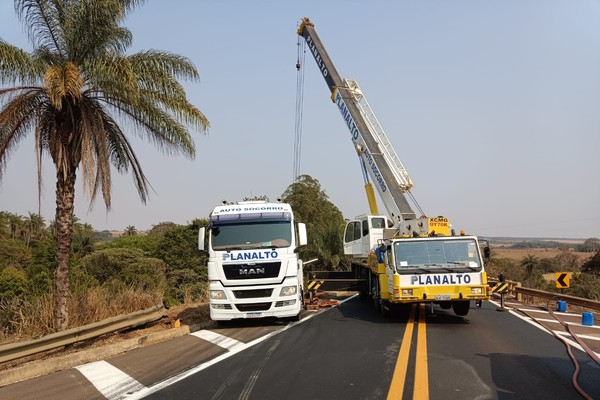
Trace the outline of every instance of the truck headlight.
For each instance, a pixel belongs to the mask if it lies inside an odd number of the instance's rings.
[[[280,292],[280,296],[288,296],[295,295],[297,292],[297,287],[295,286],[285,286],[283,287],[282,287]]]
[[[222,290],[211,290],[210,293],[210,299],[217,300],[222,300],[227,299],[225,292]]]

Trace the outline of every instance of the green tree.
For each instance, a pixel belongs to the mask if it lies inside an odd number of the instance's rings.
[[[600,300],[600,274],[586,273],[584,272],[580,274],[574,275],[571,281],[571,287],[569,291],[569,294],[574,296],[581,297],[597,301]]]
[[[56,168],[56,230],[57,244],[55,286],[55,328],[61,330],[68,327],[69,264],[73,234],[74,201],[77,170],[81,171],[84,189],[89,193],[91,204],[100,190],[107,209],[111,206],[111,163],[120,174],[131,170],[142,203],[146,202],[149,190],[148,182],[123,127],[133,127],[136,134],[143,134],[161,149],[171,154],[182,154],[191,158],[196,154],[189,128],[204,132],[208,127],[208,121],[201,111],[189,102],[179,79],[198,79],[197,69],[187,58],[164,51],[148,50],[129,55],[124,52],[132,44],[132,33],[122,25],[125,16],[144,0],[62,0],[49,1],[15,0],[15,11],[26,27],[34,49],[29,53],[0,39],[0,84],[13,86],[0,89],[0,176],[11,154],[28,133],[34,132],[38,166],[38,180],[41,180],[41,160],[44,153],[49,154]]]
[[[572,252],[570,248],[564,246],[560,248],[560,254],[555,257],[557,265],[560,271],[578,271],[580,266],[579,258]]]
[[[138,232],[135,226],[129,225],[125,228],[124,232],[124,236],[136,236]]]
[[[0,271],[0,300],[17,298],[18,299],[23,299],[28,293],[29,282],[26,274],[23,270],[13,267],[8,267]]]
[[[96,237],[93,230],[91,226],[87,224],[81,225],[79,224],[75,226],[73,237],[72,246],[72,250],[77,259],[81,259],[83,257],[92,253],[94,249],[94,244],[96,241]]]
[[[22,241],[14,239],[4,239],[0,241],[0,270],[1,270],[7,267],[13,267],[19,269],[24,269],[28,267],[32,260],[32,254],[31,249],[26,246]]]
[[[585,240],[583,244],[579,246],[578,250],[582,252],[596,252],[600,251],[600,239],[596,238],[590,238],[586,240]]]
[[[145,252],[139,249],[132,249],[115,248],[109,249],[99,250],[83,258],[77,267],[88,276],[93,277],[100,285],[109,283],[113,280],[120,281],[126,285],[145,290],[151,289],[162,286],[165,281],[165,264],[162,260],[147,256]]]
[[[594,274],[600,276],[600,251],[598,251],[595,255],[591,257],[586,261],[582,264],[581,270],[582,272],[590,274]]]
[[[531,280],[533,273],[534,269],[540,264],[540,262],[539,258],[531,254],[528,254],[528,255],[522,258],[519,265],[525,269],[526,279]]]
[[[329,199],[318,180],[308,175],[300,175],[297,180],[286,189],[282,196],[283,201],[291,204],[295,216],[298,221],[306,223],[308,234],[308,245],[301,249],[300,254],[304,260],[315,258],[320,259],[315,264],[316,268],[335,269],[344,256],[342,238],[345,221],[341,212]]]

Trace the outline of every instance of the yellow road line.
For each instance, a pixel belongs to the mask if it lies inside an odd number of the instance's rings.
[[[405,378],[407,373],[409,356],[415,317],[415,306],[411,306],[411,310],[402,341],[400,350],[396,364],[387,398],[389,400],[395,400],[402,399],[405,382]]]
[[[413,392],[413,399],[429,399],[428,382],[428,365],[427,350],[425,306],[424,304],[420,304],[419,319],[417,338],[415,376],[415,380]]]

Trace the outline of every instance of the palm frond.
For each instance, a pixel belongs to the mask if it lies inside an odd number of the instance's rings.
[[[37,84],[41,83],[41,77],[46,67],[45,63],[41,59],[31,55],[23,50],[0,39],[0,83],[5,84],[14,84],[18,83],[25,84]]]
[[[40,88],[13,88],[0,91],[0,97],[13,92],[18,92],[18,95],[9,100],[0,113],[0,180],[2,177],[3,171],[12,152],[35,125],[38,115],[46,109],[48,104],[48,100],[44,91]]]
[[[61,11],[62,1],[56,0],[15,0],[15,10],[18,18],[22,19],[28,30],[29,37],[35,47],[42,46],[51,48],[57,53],[64,57],[65,44],[63,40],[64,36],[61,31],[60,22],[64,19],[64,15]]]

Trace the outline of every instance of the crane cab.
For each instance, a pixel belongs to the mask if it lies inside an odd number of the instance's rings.
[[[344,238],[344,254],[353,256],[366,258],[369,254],[377,245],[378,241],[382,240],[389,235],[393,235],[396,230],[392,228],[391,222],[387,221],[387,217],[380,215],[361,215],[348,222],[345,229]]]

